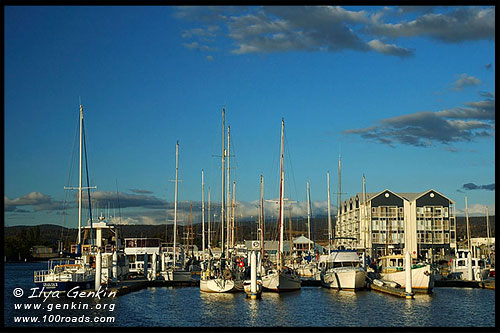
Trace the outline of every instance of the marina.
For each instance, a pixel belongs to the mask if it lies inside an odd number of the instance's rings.
[[[172,6],[4,6],[5,90],[4,235],[3,240],[4,326],[11,329],[121,330],[125,328],[185,328],[197,331],[249,330],[334,331],[350,328],[364,331],[445,328],[485,332],[496,330],[495,245],[495,4],[474,5],[426,6]]]
[[[148,327],[287,327],[295,326],[322,327],[489,327],[495,327],[495,291],[476,288],[467,288],[435,287],[433,294],[417,294],[413,300],[367,290],[355,292],[317,287],[302,287],[300,292],[280,293],[264,292],[261,299],[253,300],[247,298],[243,292],[218,294],[200,293],[199,287],[149,287],[113,298],[91,299],[81,299],[81,302],[95,307],[96,303],[116,305],[113,312],[106,312],[94,310],[80,311],[14,310],[14,304],[21,301],[25,303],[39,301],[38,299],[16,298],[12,295],[12,290],[19,285],[27,285],[31,284],[29,272],[43,267],[44,263],[6,263],[4,272],[13,278],[5,283],[5,326],[20,326],[12,321],[13,317],[25,314],[35,315],[52,314],[81,316],[82,314],[103,315],[113,315],[116,321],[112,324],[100,323],[95,326]],[[28,324],[22,326],[84,326],[78,323],[71,325],[60,323]],[[67,298],[48,299],[47,304],[66,304],[72,301]]]

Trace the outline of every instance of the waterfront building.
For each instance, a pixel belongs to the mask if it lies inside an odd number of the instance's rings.
[[[432,254],[442,256],[451,254],[456,248],[456,231],[455,202],[433,189],[418,193],[395,193],[388,189],[376,193],[366,193],[366,201],[360,193],[347,199],[341,203],[335,224],[335,245],[361,250],[366,248],[372,257],[389,254],[403,254],[407,249],[413,257],[431,258]]]

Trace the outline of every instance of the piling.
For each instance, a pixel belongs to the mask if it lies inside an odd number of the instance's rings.
[[[157,269],[157,254],[155,253],[153,253],[152,258],[152,276],[151,280],[155,280],[156,279]]]
[[[95,282],[95,291],[98,291],[101,284],[101,280],[102,260],[100,249],[99,249],[96,255],[96,263]]]
[[[406,298],[408,299],[412,299],[414,295],[412,292],[412,276],[411,269],[412,265],[411,256],[408,250],[405,255],[405,278],[406,276],[405,286]]]
[[[115,283],[116,283],[118,276],[118,255],[116,251],[117,250],[113,251],[112,260],[112,282]]]
[[[467,270],[468,278],[467,276],[466,280],[474,280],[472,266],[472,262],[471,253],[469,250],[467,257]]]
[[[252,299],[256,299],[257,297],[257,272],[256,255],[255,251],[251,251],[250,259],[251,273],[251,293],[250,298]]]

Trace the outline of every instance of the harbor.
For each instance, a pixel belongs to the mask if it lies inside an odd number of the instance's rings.
[[[495,323],[494,305],[496,293],[492,290],[465,288],[434,288],[433,294],[417,294],[414,299],[410,300],[368,290],[355,292],[329,289],[320,287],[303,287],[301,291],[281,294],[264,292],[260,300],[251,300],[242,293],[208,294],[199,292],[199,287],[148,287],[113,298],[103,298],[97,301],[84,299],[80,300],[94,306],[98,303],[116,305],[113,313],[93,310],[81,311],[13,310],[14,303],[31,301],[35,303],[36,299],[16,298],[12,295],[12,290],[19,285],[30,285],[28,273],[43,267],[44,263],[14,263],[5,265],[5,273],[14,278],[6,282],[5,290],[10,292],[5,294],[5,326],[19,326],[13,320],[14,315],[72,315],[79,316],[86,314],[112,315],[116,318],[113,324],[102,323],[93,325],[100,327],[114,326],[129,327],[280,327],[300,326],[319,327],[325,326],[338,327],[473,327],[478,325],[476,321],[480,321],[482,327],[494,327]],[[22,325],[31,327],[48,326],[54,327],[71,326],[85,326],[78,323],[72,324],[54,323],[34,324],[26,323]],[[60,304],[70,303],[71,299],[63,297],[57,300],[48,299],[47,303]],[[325,310],[318,312],[318,307]],[[228,310],[232,315],[228,316]]]
[[[3,6],[5,50],[4,203],[3,249],[4,325],[7,330],[111,330],[160,328],[216,331],[261,330],[309,331],[355,329],[366,331],[404,328],[496,331],[495,121],[495,4],[487,4],[438,6],[379,5],[367,6],[95,6]]]

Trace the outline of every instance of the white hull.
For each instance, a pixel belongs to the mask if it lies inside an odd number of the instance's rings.
[[[352,268],[336,268],[332,269],[328,269],[325,273],[321,275],[321,282],[322,286],[329,288],[342,289],[354,290],[358,289],[362,289],[365,287],[365,283],[367,272],[362,269]]]
[[[233,292],[238,291],[234,280],[228,280],[221,278],[217,278],[213,279],[200,279],[200,291],[204,292],[215,293],[222,293]]]
[[[411,269],[412,277],[412,291],[417,292],[429,292],[433,290],[434,284],[434,274],[432,273],[430,265],[425,265],[425,266]],[[400,271],[387,273],[380,273],[383,280],[391,281],[395,282],[401,286],[401,288],[405,288],[406,284],[406,272],[404,270]]]
[[[301,281],[298,275],[294,274],[288,274],[284,272],[275,272],[270,274],[269,274],[262,277],[262,282],[264,290],[281,292],[286,291],[301,290]]]
[[[472,268],[472,271],[473,277],[469,277],[469,273],[467,268],[454,268],[452,275],[453,274],[457,276],[461,279],[469,281],[482,281],[488,278],[490,270],[490,269],[485,268],[481,268],[476,266]]]

